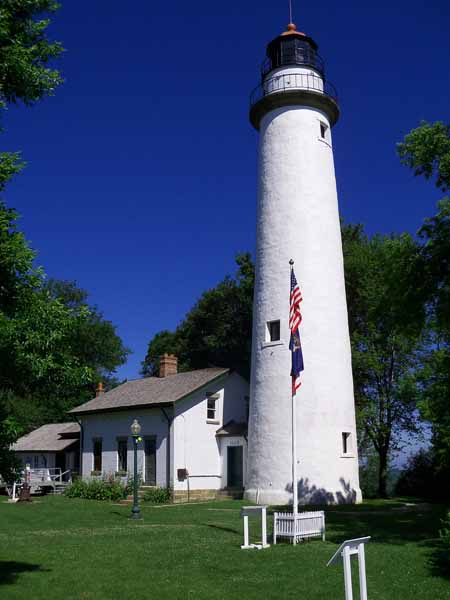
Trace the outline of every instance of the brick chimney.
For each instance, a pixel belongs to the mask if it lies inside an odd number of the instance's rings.
[[[96,391],[96,397],[97,397],[104,393],[104,387],[102,382],[100,381],[98,384]]]
[[[174,355],[165,354],[160,357],[159,376],[161,378],[177,374],[177,366],[178,358]]]

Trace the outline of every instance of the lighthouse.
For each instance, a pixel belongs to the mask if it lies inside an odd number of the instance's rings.
[[[258,503],[285,504],[292,501],[291,354],[289,348],[290,331],[289,326],[290,260],[294,260],[294,269],[302,294],[300,336],[303,350],[304,370],[301,375],[302,384],[296,395],[296,421],[297,486],[299,503],[336,503],[361,501],[359,482],[354,396],[341,238],[331,131],[340,116],[336,92],[325,76],[325,68],[315,41],[290,23],[287,30],[269,43],[261,71],[261,83],[251,95],[250,122],[259,133],[258,196],[256,259],[247,468],[245,497]]]

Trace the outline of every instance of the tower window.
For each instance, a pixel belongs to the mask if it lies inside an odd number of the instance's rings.
[[[320,130],[321,138],[326,140],[328,127],[325,123],[321,122],[320,123]]]
[[[342,454],[344,455],[351,454],[352,449],[351,446],[351,433],[349,432],[342,432]]]
[[[280,339],[280,320],[275,320],[277,321],[268,321],[267,324],[267,341],[272,342],[281,340]]]

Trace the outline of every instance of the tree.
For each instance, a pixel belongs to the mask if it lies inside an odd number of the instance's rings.
[[[447,482],[450,475],[450,201],[448,197],[440,201],[436,215],[425,220],[418,233],[422,243],[420,256],[421,261],[422,286],[424,291],[430,340],[424,360],[424,367],[422,371],[422,400],[420,404],[422,414],[432,425],[432,452],[435,478]],[[419,127],[411,131],[397,147],[403,163],[414,170],[415,175],[422,175],[427,179],[434,180],[436,187],[443,191],[450,190],[450,125],[439,122],[431,124],[423,121]],[[450,497],[450,487],[448,483],[444,486],[440,486],[441,492]]]
[[[403,164],[411,168],[416,176],[423,175],[427,179],[435,177],[435,185],[443,191],[450,189],[450,126],[439,121],[432,124],[422,121],[420,126],[406,135],[403,141],[397,145],[398,153]]]
[[[238,268],[236,278],[227,277],[215,287],[205,292],[173,333],[166,331],[158,332],[150,342],[147,354],[142,364],[142,372],[145,376],[156,374],[158,366],[158,357],[165,352],[178,354],[181,370],[195,369],[213,366],[231,367],[247,378],[250,372],[253,291],[254,281],[254,267],[249,253],[237,255],[236,260]]]
[[[392,452],[401,446],[403,433],[417,434],[420,429],[417,410],[418,391],[417,376],[423,339],[422,334],[424,320],[423,301],[418,289],[414,285],[419,247],[410,235],[367,237],[360,226],[343,226],[344,263],[349,309],[349,317],[356,405],[361,445],[365,444],[376,452],[378,461],[378,493],[382,498],[387,496],[388,463]]]
[[[142,363],[141,374],[145,377],[151,377],[158,376],[159,370],[160,357],[165,353],[179,356],[177,337],[175,332],[171,332],[167,330],[164,330],[157,333],[149,342],[147,353],[143,362]],[[180,360],[179,361],[178,370],[180,371],[184,370]]]
[[[60,5],[54,0],[2,0],[0,8],[0,109],[5,109],[8,104],[16,104],[21,102],[27,105],[31,105],[47,95],[51,95],[62,80],[58,71],[47,66],[48,63],[58,57],[63,50],[60,42],[50,42],[46,34],[50,19],[38,17],[54,13]],[[5,185],[23,166],[18,153],[10,153],[2,152],[0,156],[0,192]]]

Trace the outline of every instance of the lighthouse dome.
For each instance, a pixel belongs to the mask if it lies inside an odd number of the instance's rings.
[[[266,58],[262,65],[261,71],[263,79],[274,69],[291,65],[295,65],[312,68],[324,77],[324,61],[317,52],[318,46],[315,41],[304,33],[297,31],[295,23],[289,23],[287,30],[273,40],[267,45]]]

